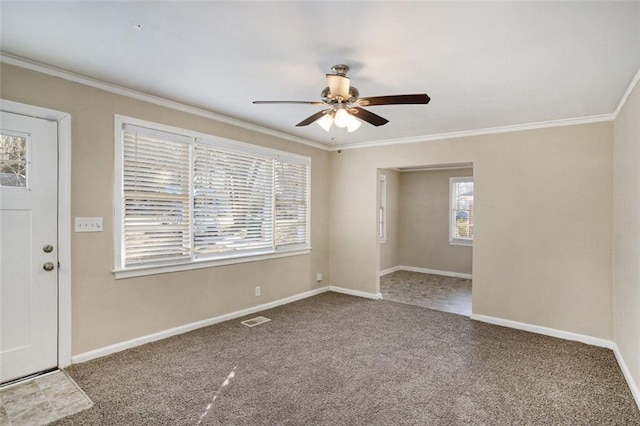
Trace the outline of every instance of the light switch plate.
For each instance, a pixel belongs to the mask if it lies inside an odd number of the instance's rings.
[[[103,217],[75,217],[75,232],[103,232]]]

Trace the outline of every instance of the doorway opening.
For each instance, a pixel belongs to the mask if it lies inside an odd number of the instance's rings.
[[[472,314],[472,269],[474,222],[474,187],[472,163],[459,163],[378,169],[378,226],[380,291],[383,299],[468,316]]]

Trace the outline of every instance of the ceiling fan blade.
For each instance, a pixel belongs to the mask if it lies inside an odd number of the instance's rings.
[[[350,79],[347,77],[340,75],[330,74],[326,75],[331,96],[335,98],[335,97],[340,96],[345,100],[349,99]]]
[[[297,124],[296,123],[296,127],[299,127],[306,126],[314,122],[323,116],[328,110],[322,110],[310,116]]]
[[[389,105],[398,104],[426,104],[430,101],[430,97],[426,94],[406,94],[404,95],[398,95],[380,96],[360,98],[356,101],[357,104],[363,106]]]
[[[375,126],[381,126],[388,123],[388,120],[378,115],[371,112],[360,107],[350,108],[349,110],[354,116],[367,122]]]
[[[323,102],[317,101],[254,101],[251,103],[256,104],[304,104],[322,106],[327,105]]]

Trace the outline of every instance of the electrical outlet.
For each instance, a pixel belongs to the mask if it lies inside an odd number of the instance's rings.
[[[261,288],[260,286],[256,286],[255,289],[255,296],[260,296],[261,294]]]
[[[316,278],[317,282],[319,282],[323,281],[323,274],[321,273],[317,273]]]
[[[75,227],[74,225],[75,232],[103,232],[103,217],[75,217]]]

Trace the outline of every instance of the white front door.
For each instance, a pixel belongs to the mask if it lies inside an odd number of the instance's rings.
[[[57,367],[58,321],[58,267],[57,194],[58,168],[57,123],[40,119],[2,112],[0,116],[0,252],[0,383],[49,369]]]

